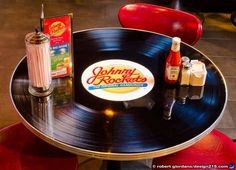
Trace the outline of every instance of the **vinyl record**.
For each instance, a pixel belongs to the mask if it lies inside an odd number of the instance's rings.
[[[136,30],[110,28],[108,29],[98,29],[75,32],[73,37],[74,41],[74,74],[73,78],[66,77],[53,80],[54,90],[51,96],[40,98],[31,96],[28,91],[29,82],[28,78],[26,57],[19,63],[12,77],[10,90],[13,104],[27,127],[41,138],[58,147],[80,155],[111,160],[130,160],[151,158],[175,152],[191,145],[203,137],[213,129],[222,116],[227,98],[226,84],[222,75],[218,69],[206,56],[187,44],[181,44],[181,54],[191,58],[200,60],[206,64],[207,70],[206,84],[202,87],[191,87],[167,86],[163,81],[165,59],[170,49],[172,39],[162,35]],[[88,86],[89,89],[95,91],[99,88],[105,95],[95,94],[86,89],[81,79],[85,75],[85,82],[96,81],[104,84],[95,86]],[[108,97],[113,95],[120,95],[132,91],[132,95],[120,100]],[[117,81],[116,87],[123,87],[118,89],[105,83]],[[133,83],[134,78],[129,75],[136,76],[134,80],[140,80],[141,85]],[[133,65],[125,64],[120,66],[120,61],[126,63],[136,63]],[[109,77],[110,74],[118,74],[118,77]],[[144,82],[149,79],[144,79],[145,75],[150,78],[150,82]],[[107,65],[107,61],[111,61],[111,66]],[[101,63],[105,65],[99,67]],[[147,84],[151,82],[153,86]],[[103,96],[108,94],[107,98]],[[142,94],[138,94],[148,90]]]

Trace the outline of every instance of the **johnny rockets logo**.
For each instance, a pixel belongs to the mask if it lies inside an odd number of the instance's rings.
[[[141,97],[148,93],[153,88],[154,84],[154,78],[152,74],[148,69],[141,65],[137,63],[125,60],[121,60],[115,59],[117,60],[106,60],[95,63],[90,66],[83,72],[81,80],[83,85],[86,90],[97,97],[109,100],[116,101],[124,101],[136,99]]]
[[[66,27],[65,29],[65,24],[63,22],[57,21],[55,22],[54,22],[50,25],[49,30],[50,35],[53,36],[57,37],[62,35],[65,31]]]

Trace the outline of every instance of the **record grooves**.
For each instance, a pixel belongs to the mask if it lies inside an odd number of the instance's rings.
[[[74,79],[67,77],[53,80],[54,87],[54,91],[52,95],[42,100],[30,96],[28,92],[28,85],[27,66],[25,58],[21,61],[13,74],[10,91],[15,108],[22,117],[23,121],[27,123],[33,132],[38,131],[50,142],[72,152],[83,155],[106,159],[112,159],[129,160],[164,155],[163,149],[169,153],[180,150],[192,144],[208,133],[214,127],[221,117],[224,109],[227,98],[227,93],[224,79],[218,69],[208,58],[198,51],[191,47],[185,44],[181,44],[181,53],[194,59],[198,59],[202,61],[206,64],[208,73],[204,89],[193,89],[198,92],[203,92],[202,98],[198,100],[187,99],[185,105],[175,101],[169,121],[163,114],[165,114],[164,102],[166,102],[166,93],[172,93],[173,89],[168,87],[163,84],[163,65],[171,44],[171,39],[161,35],[134,30],[122,29],[115,29],[99,29],[83,31],[74,33]],[[142,65],[150,70],[155,79],[155,85],[151,91],[142,97],[133,100],[125,101],[111,101],[99,98],[87,92],[81,82],[81,77],[84,70],[91,65],[101,60],[118,59],[131,61]],[[175,94],[180,94],[178,86],[174,87]]]

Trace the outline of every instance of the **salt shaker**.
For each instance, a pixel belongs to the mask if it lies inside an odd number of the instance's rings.
[[[27,61],[29,80],[30,81],[29,88],[29,93],[33,95],[33,96],[37,96],[40,97],[49,95],[53,90],[53,88],[51,84],[52,80],[51,75],[51,69],[50,48],[50,44],[49,37],[42,33],[37,31],[30,33],[26,35],[25,40],[26,49]]]
[[[191,64],[188,62],[186,61],[182,63],[182,67],[180,75],[180,77],[179,81],[180,85],[189,85],[190,81],[191,70],[190,72]]]

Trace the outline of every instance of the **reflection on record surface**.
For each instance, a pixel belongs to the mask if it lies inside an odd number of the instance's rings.
[[[219,120],[224,109],[227,96],[224,79],[212,62],[200,53],[191,47],[181,43],[181,53],[191,58],[200,60],[206,64],[208,74],[204,88],[183,88],[175,85],[172,90],[163,83],[163,70],[166,57],[170,49],[171,43],[171,39],[161,35],[146,32],[123,29],[99,29],[74,33],[74,79],[67,77],[53,80],[54,88],[49,104],[32,101],[31,97],[28,92],[28,77],[26,59],[22,60],[14,72],[11,84],[11,93],[13,102],[17,110],[22,117],[26,121],[41,132],[51,141],[66,144],[64,148],[76,153],[89,156],[94,152],[93,157],[97,157],[105,159],[124,159],[128,160],[137,159],[139,154],[143,158],[150,158],[156,155],[163,155],[162,149],[166,149],[166,153],[171,153],[182,149],[191,144],[192,139],[199,139],[201,134],[212,129]],[[140,64],[149,70],[152,74],[155,80],[153,89],[145,95],[136,99],[125,101],[112,101],[96,97],[87,91],[83,86],[81,80],[82,74],[86,68],[97,62],[112,59],[117,59],[131,61]],[[46,111],[40,112],[41,108]],[[106,152],[110,153],[108,158]]]

